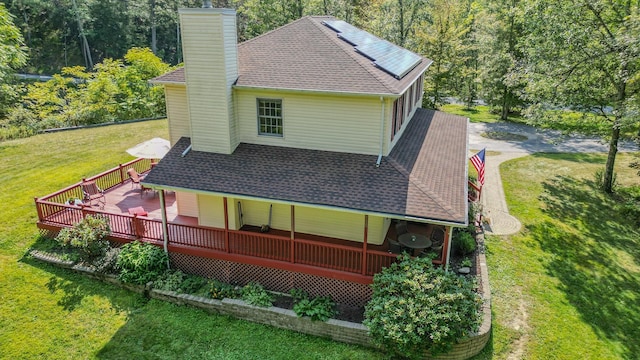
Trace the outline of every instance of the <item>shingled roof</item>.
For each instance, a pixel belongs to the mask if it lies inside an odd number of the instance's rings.
[[[432,61],[425,58],[411,71],[400,80],[374,65],[371,60],[356,52],[353,46],[338,37],[336,32],[321,23],[335,18],[327,16],[307,16],[238,45],[239,76],[235,85],[239,87],[248,87],[354,93],[400,95],[419,76],[428,68]],[[184,69],[181,68],[151,80],[155,83],[185,83]]]
[[[466,209],[467,120],[461,117],[431,110],[417,109],[404,134],[389,156],[383,158],[379,168],[375,167],[377,156],[240,143],[232,155],[191,151],[184,157],[180,156],[190,143],[189,138],[182,138],[144,180],[146,185],[170,189],[189,189],[231,196],[242,196],[304,204],[317,205],[373,213],[465,224],[467,220]]]

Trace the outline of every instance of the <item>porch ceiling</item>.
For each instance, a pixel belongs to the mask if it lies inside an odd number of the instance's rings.
[[[416,113],[399,141],[389,156],[383,158],[379,168],[374,167],[378,156],[259,145],[241,143],[231,155],[195,151],[191,151],[184,157],[180,156],[190,143],[190,138],[182,138],[163,159],[144,179],[144,184],[165,188],[190,189],[197,191],[237,195],[314,205],[318,205],[399,216],[407,216],[428,220],[444,221],[465,224],[466,217],[467,122],[465,118],[436,111],[417,109]]]

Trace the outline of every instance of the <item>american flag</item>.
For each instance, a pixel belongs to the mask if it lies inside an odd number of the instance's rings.
[[[483,149],[469,159],[478,173],[478,181],[481,186],[484,184],[485,161],[485,149]]]

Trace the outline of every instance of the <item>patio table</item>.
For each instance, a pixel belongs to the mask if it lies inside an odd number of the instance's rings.
[[[432,244],[431,240],[424,235],[415,233],[406,233],[398,236],[398,242],[404,246],[413,249],[424,249],[429,248]]]

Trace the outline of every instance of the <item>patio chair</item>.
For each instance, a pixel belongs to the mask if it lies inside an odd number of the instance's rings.
[[[141,197],[145,191],[151,190],[150,188],[144,187],[141,183],[145,176],[143,175],[138,174],[136,170],[133,168],[131,168],[127,170],[127,172],[131,180],[132,189],[135,184],[139,185]]]
[[[136,184],[141,187],[140,183],[144,178],[144,176],[137,173],[137,171],[133,168],[131,168],[127,170],[128,175],[131,180],[131,183],[132,189],[135,184]]]
[[[389,244],[389,252],[395,254],[399,254],[406,250],[405,249],[400,243],[390,238],[387,238],[387,240]]]
[[[406,221],[398,221],[396,225],[395,226],[396,231],[396,235],[399,236],[403,234],[408,233],[408,225]]]
[[[445,231],[441,228],[436,228],[434,229],[433,229],[430,237],[432,244],[431,248],[436,251],[441,249],[443,245],[445,237]]]
[[[95,181],[86,181],[81,184],[83,195],[83,200],[86,204],[88,202],[90,206],[94,206],[94,200],[97,205],[103,210],[106,203],[106,198],[103,190],[99,188]]]

